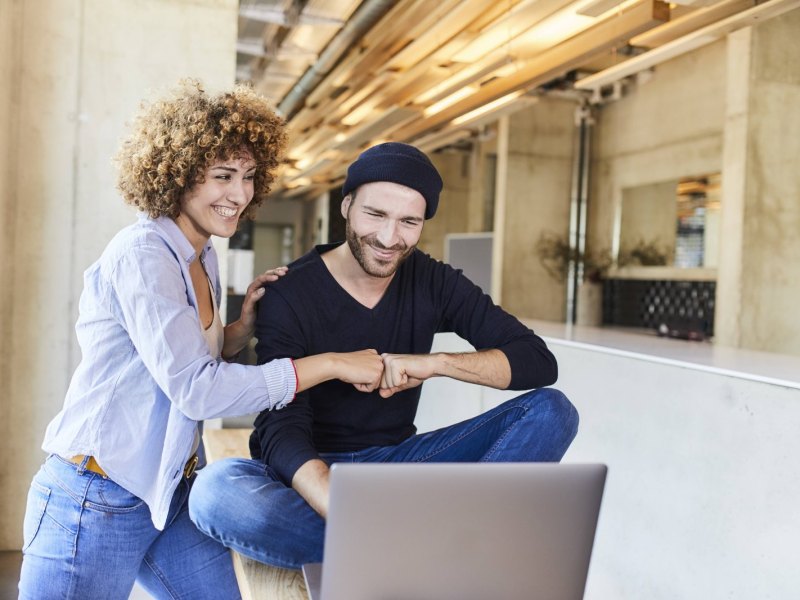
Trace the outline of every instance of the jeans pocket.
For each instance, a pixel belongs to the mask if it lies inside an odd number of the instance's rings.
[[[111,480],[106,478],[95,477],[87,490],[84,505],[87,509],[110,513],[127,513],[145,507],[144,501]]]
[[[22,551],[25,552],[34,540],[39,530],[50,498],[51,490],[33,481],[29,491],[25,516],[23,526],[23,546]]]

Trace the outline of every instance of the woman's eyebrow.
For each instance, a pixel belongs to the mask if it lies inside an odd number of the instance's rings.
[[[213,170],[222,170],[234,173],[240,170],[238,167],[234,167],[223,165],[217,165],[210,168]],[[251,171],[256,169],[256,164],[243,170],[246,172]]]

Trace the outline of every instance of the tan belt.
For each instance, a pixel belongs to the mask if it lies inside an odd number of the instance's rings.
[[[100,475],[107,478],[108,477],[104,470],[98,464],[93,456],[90,456],[85,466],[85,469]],[[84,461],[85,455],[77,455],[69,459],[72,463],[79,465]]]
[[[108,476],[104,470],[99,465],[93,456],[90,456],[86,462],[85,469],[107,478]],[[199,460],[197,454],[195,454],[187,461],[183,473],[188,480],[194,473]],[[83,455],[75,455],[68,460],[75,464],[80,465],[86,457]]]

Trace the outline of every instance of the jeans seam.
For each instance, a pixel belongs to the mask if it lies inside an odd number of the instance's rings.
[[[517,405],[508,407],[491,418],[483,421],[467,431],[464,432],[459,436],[449,441],[446,445],[441,447],[430,453],[419,458],[414,462],[424,462],[446,450],[489,423],[508,412],[513,410],[520,409],[524,412],[528,410],[522,406]],[[497,442],[490,450],[490,452],[497,447]],[[510,427],[509,426],[504,434],[505,435]]]
[[[81,532],[85,498],[88,492],[89,485],[94,478],[90,477],[85,486],[83,492],[83,498],[79,500],[79,507],[76,531],[73,538],[70,566],[70,578],[68,588],[69,592],[67,595],[68,598],[72,597],[72,593],[76,583],[76,573],[75,564],[77,559],[78,543],[79,537]],[[71,497],[75,498],[69,491],[65,490]],[[54,478],[57,483],[61,480]]]
[[[110,514],[127,514],[142,509],[145,503],[143,500],[133,506],[129,507],[115,507],[96,503],[89,501],[84,501],[83,506],[84,508],[101,513]]]
[[[65,493],[83,508],[87,508],[98,512],[118,514],[123,514],[141,509],[145,503],[143,500],[131,507],[115,507],[104,504],[96,503],[86,500],[89,488],[96,479],[102,483],[109,481],[118,485],[110,479],[91,472],[84,472],[88,475],[82,497],[76,494],[45,464],[45,468],[56,486],[57,486]],[[53,455],[59,460],[65,464],[70,465],[68,463],[56,455]],[[98,495],[105,500],[102,494],[102,486],[98,491]]]
[[[244,549],[252,551],[251,556],[259,555],[258,561],[273,566],[286,569],[296,569],[298,568],[295,562],[291,561],[286,561],[283,557],[279,557],[273,553],[265,551],[259,547],[255,547],[251,545],[245,544],[240,541],[235,544]],[[220,541],[223,545],[230,546]]]
[[[72,531],[65,526],[54,518],[45,510],[42,516],[42,520],[47,517],[49,521],[61,529],[66,533],[70,535],[77,535],[77,533]]]
[[[276,567],[290,569],[295,569],[298,567],[292,562],[288,562],[274,554],[265,551],[260,547],[255,546],[242,541],[236,538],[231,538],[216,530],[210,530],[199,523],[195,523],[195,526],[204,534],[208,536],[227,548],[232,549],[250,558]],[[252,551],[249,553],[243,552],[239,549]]]
[[[507,427],[497,439],[493,445],[484,455],[481,459],[481,462],[487,462],[490,456],[498,449],[513,427],[518,423],[520,419],[525,417],[529,409],[528,407],[518,406],[514,407],[522,410],[523,414],[519,419]]]
[[[44,463],[44,467],[56,485],[82,507],[86,501],[86,497],[89,487],[96,477],[102,479],[100,475],[90,472],[88,477],[82,490],[82,495],[77,494],[67,486],[65,482]],[[65,464],[70,464],[59,457],[55,457]],[[84,475],[79,476],[84,478]]]
[[[170,586],[168,580],[157,566],[151,559],[149,553],[146,553],[144,557],[143,561],[153,573],[155,577],[163,586],[170,597],[177,600],[179,596],[175,590]]]

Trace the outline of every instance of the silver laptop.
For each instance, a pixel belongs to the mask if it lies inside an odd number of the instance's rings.
[[[500,463],[346,464],[332,466],[329,510],[324,549],[324,564],[304,565],[303,571],[311,600],[580,600],[583,596],[607,469],[598,464]]]

